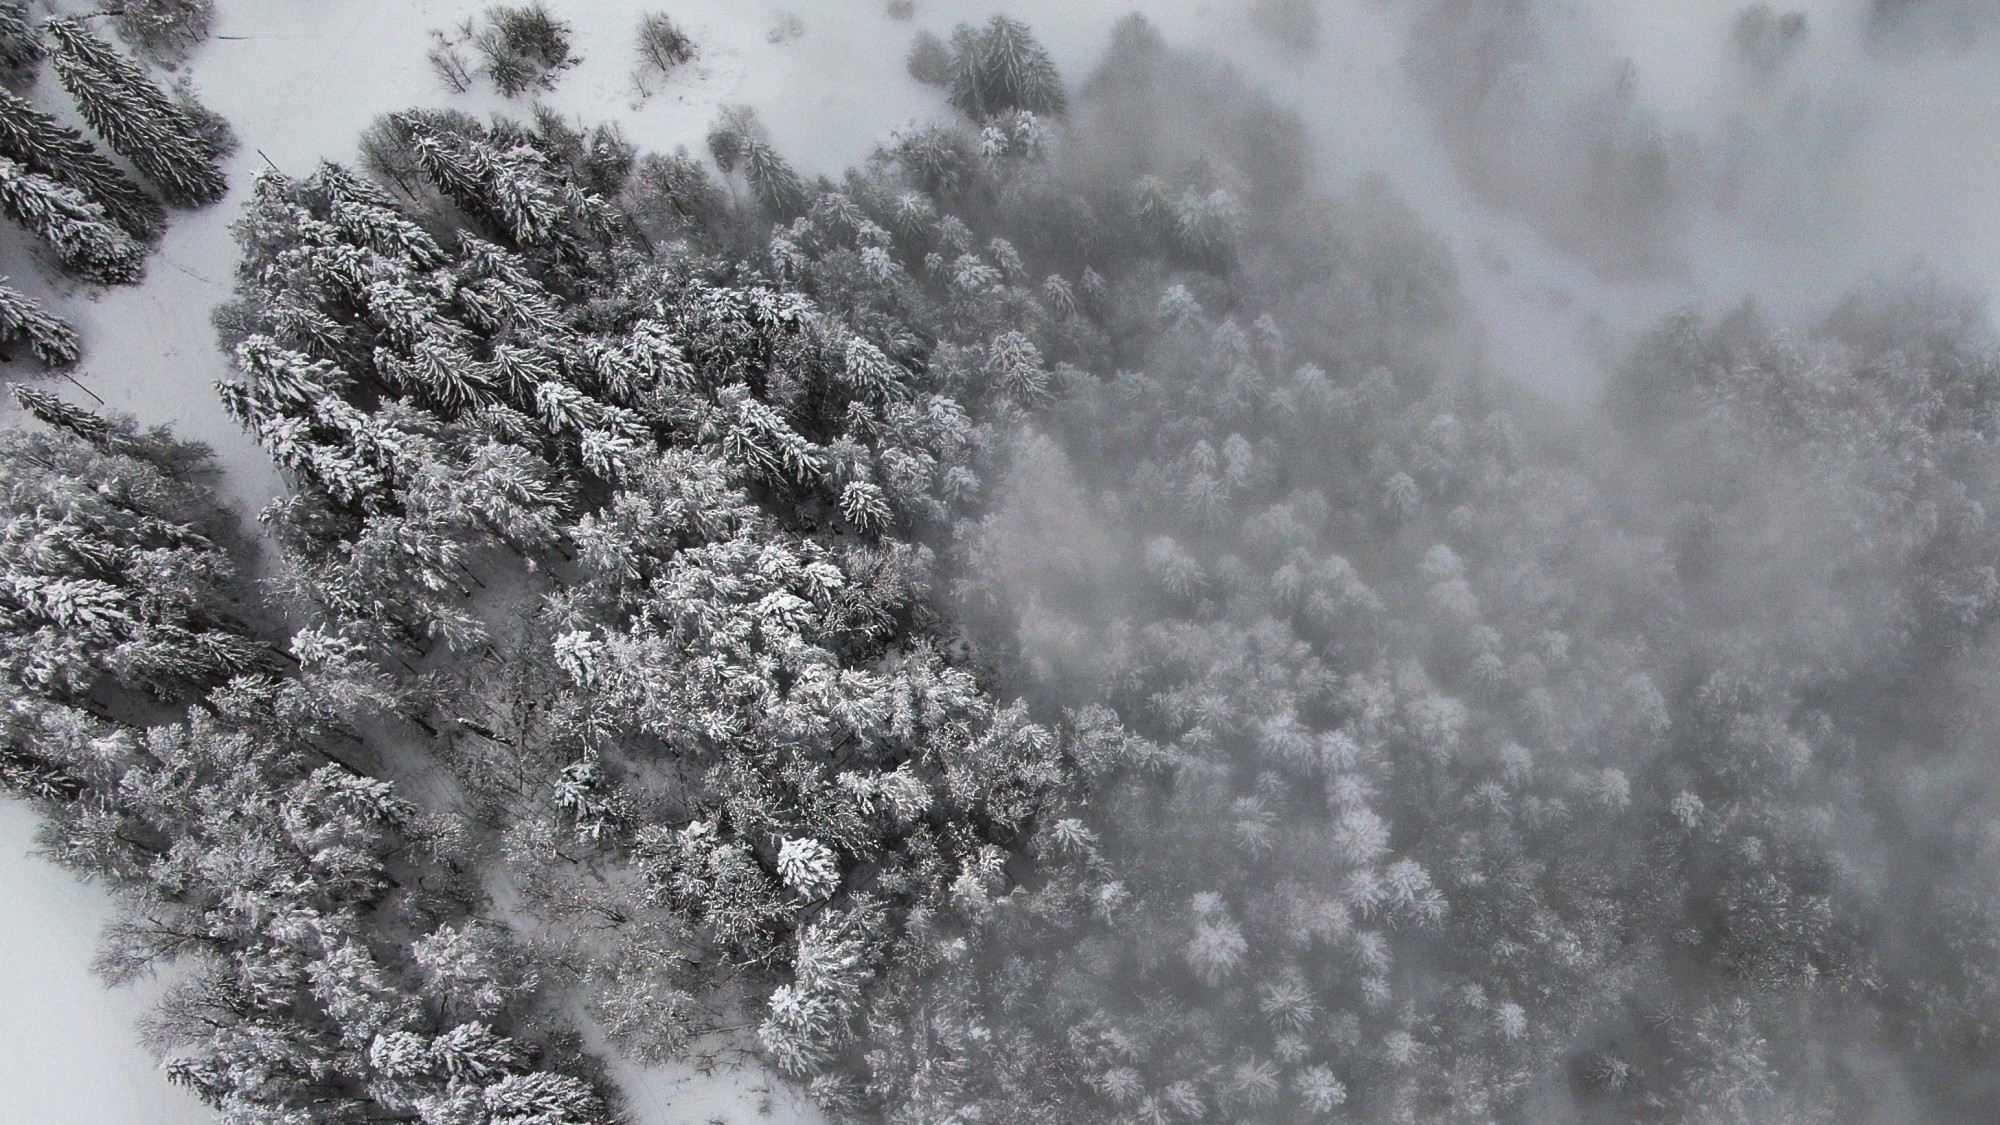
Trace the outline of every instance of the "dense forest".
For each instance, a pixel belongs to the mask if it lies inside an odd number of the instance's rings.
[[[725,111],[701,151],[639,152],[620,131],[529,104],[503,117],[414,108],[380,118],[352,164],[259,174],[233,224],[242,260],[215,325],[237,371],[215,391],[284,477],[286,492],[247,527],[216,501],[208,451],[23,382],[13,392],[32,422],[0,431],[0,782],[41,809],[46,854],[120,896],[98,963],[112,983],[172,968],[144,1034],[166,1073],[232,1122],[583,1125],[627,1119],[603,1061],[758,1061],[804,1087],[832,1120],[866,1123],[1981,1121],[2000,1111],[2000,903],[1992,806],[2000,604],[2000,354],[1977,302],[1916,271],[1853,292],[1811,329],[1788,329],[1757,309],[1674,316],[1623,348],[1601,411],[1578,419],[1491,375],[1451,255],[1388,190],[1327,188],[1298,117],[1133,15],[1073,87],[1024,24],[1003,16],[914,41],[910,75],[943,89],[954,116],[900,133],[838,179],[796,170],[748,106]],[[0,206],[81,283],[136,281],[169,212],[221,199],[228,130],[83,24],[0,4]],[[446,81],[527,95],[570,65],[560,22],[536,5],[499,9],[431,58]],[[78,334],[18,293],[0,288],[0,326],[53,369],[78,361]],[[636,50],[656,76],[697,57],[699,46],[661,15]],[[43,59],[113,159],[31,100]]]

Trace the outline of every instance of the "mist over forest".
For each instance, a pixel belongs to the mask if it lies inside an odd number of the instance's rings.
[[[812,5],[748,15],[711,4],[423,3],[412,27],[332,39],[397,75],[358,131],[270,135],[241,82],[302,41],[227,0],[0,1],[0,325],[13,402],[0,443],[0,785],[38,817],[38,854],[109,896],[93,972],[144,999],[136,1034],[168,1083],[234,1125],[677,1125],[684,1121],[959,1123],[1913,1123],[2000,1118],[2000,356],[1987,306],[2000,277],[2000,127],[1984,111],[2000,56],[2000,7],[1972,0],[1557,4],[1546,0],[1237,0],[1133,12],[1032,0],[996,12],[944,0]],[[807,140],[827,90],[882,114]],[[860,71],[760,85],[756,73],[836,54]],[[135,343],[196,324],[206,350]]]

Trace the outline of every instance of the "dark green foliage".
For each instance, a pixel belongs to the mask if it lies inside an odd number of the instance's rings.
[[[48,312],[40,303],[16,290],[0,279],[0,338],[8,341],[25,340],[39,360],[46,366],[53,368],[66,367],[75,363],[81,356],[81,342],[75,328]]]
[[[74,19],[51,20],[43,26],[55,43],[54,62],[57,73],[85,121],[112,149],[128,159],[174,206],[197,207],[217,201],[228,188],[218,163],[224,147],[211,120],[168,97],[140,67],[120,55]]]
[[[31,172],[13,160],[0,156],[0,214],[16,222],[43,241],[64,269],[90,281],[108,284],[135,283],[144,275],[146,248],[112,223],[102,208],[77,191],[44,176]]]
[[[474,37],[474,44],[485,61],[481,69],[504,95],[512,98],[536,88],[552,89],[558,75],[579,61],[570,52],[570,27],[554,18],[540,0],[524,5],[498,5],[488,9],[484,15],[485,27]]]
[[[954,30],[951,41],[952,53],[949,74],[949,93],[952,106],[977,121],[1013,110],[1060,118],[1067,110],[1067,98],[1060,76],[1046,50],[1033,37],[1025,25],[1006,16],[996,16],[981,28],[962,24]]]
[[[146,242],[156,238],[165,228],[165,213],[159,202],[142,190],[80,134],[10,93],[0,90],[0,153],[28,169],[78,190],[98,204],[131,236]]]

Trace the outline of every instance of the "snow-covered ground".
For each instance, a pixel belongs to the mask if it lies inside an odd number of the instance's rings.
[[[0,800],[0,1119],[19,1125],[98,1123],[105,1125],[203,1125],[213,1118],[192,1096],[163,1082],[137,1041],[133,1022],[149,1004],[147,989],[108,992],[88,970],[99,927],[111,916],[112,904],[103,890],[82,884],[54,866],[29,857],[36,822],[31,808],[12,800]]]

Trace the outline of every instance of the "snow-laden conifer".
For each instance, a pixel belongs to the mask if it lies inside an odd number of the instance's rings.
[[[1006,16],[995,16],[984,26],[961,25],[953,32],[947,89],[953,106],[970,117],[981,120],[1017,109],[1045,116],[1062,117],[1067,109],[1067,95],[1052,59],[1023,23]]]
[[[28,169],[80,191],[99,205],[129,234],[141,240],[153,239],[165,226],[162,205],[130,180],[125,173],[93,147],[82,135],[8,91],[0,90],[0,156],[9,157]]]
[[[25,340],[41,363],[50,367],[65,367],[76,363],[81,354],[81,341],[77,332],[71,325],[50,313],[40,303],[15,289],[0,277],[0,340]]]
[[[218,201],[227,189],[215,144],[202,132],[193,113],[170,97],[140,68],[72,18],[51,20],[43,26],[54,44],[53,61],[57,74],[85,121],[115,151],[126,158],[175,206],[197,207]]]
[[[127,284],[137,282],[144,274],[146,249],[111,221],[101,207],[74,189],[31,171],[12,159],[0,156],[0,213],[19,224],[46,244],[62,267],[87,280],[108,284]]]

